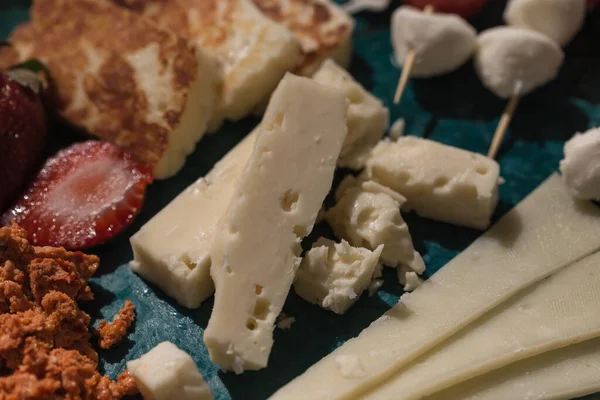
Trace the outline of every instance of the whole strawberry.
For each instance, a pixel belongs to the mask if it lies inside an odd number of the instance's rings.
[[[5,210],[22,191],[39,166],[41,154],[47,138],[47,123],[45,111],[41,97],[42,86],[35,73],[22,69],[18,69],[0,73],[0,211]]]

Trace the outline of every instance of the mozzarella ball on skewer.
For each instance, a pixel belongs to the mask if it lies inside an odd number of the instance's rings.
[[[472,55],[476,47],[476,30],[459,16],[448,14],[428,14],[409,6],[401,6],[392,15],[392,41],[394,48],[396,60],[400,65],[404,65],[406,59],[411,51],[415,51],[416,58],[411,76],[418,77],[429,77],[449,73],[464,64]]]
[[[484,86],[501,98],[509,98],[515,96],[522,96],[547,83],[556,77],[564,59],[564,53],[557,43],[542,34],[522,28],[510,27],[496,27],[482,32],[478,38],[478,50],[475,56],[475,68]]]
[[[582,27],[584,22],[586,10],[586,0],[510,0],[504,12],[504,20],[510,25],[530,29],[546,35],[561,45],[566,45]]]
[[[600,128],[595,128],[583,133],[577,133],[575,136],[565,143],[564,150],[565,157],[560,163],[560,170],[564,180],[574,197],[585,200],[600,200]]]

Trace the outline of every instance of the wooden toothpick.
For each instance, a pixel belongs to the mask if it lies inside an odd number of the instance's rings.
[[[416,53],[414,50],[410,50],[408,54],[404,63],[402,71],[395,94],[394,99],[394,104],[398,104],[400,101],[409,79],[416,59]],[[427,5],[424,9],[424,14],[429,14],[433,13],[434,9],[433,5]]]
[[[520,96],[513,96],[509,101],[503,113],[493,137],[492,143],[488,152],[488,157],[494,159],[500,147],[506,132],[509,126],[519,102]]]

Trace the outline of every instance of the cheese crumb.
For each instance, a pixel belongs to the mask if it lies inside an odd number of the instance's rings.
[[[398,118],[392,125],[389,131],[388,135],[392,140],[396,140],[402,136],[404,135],[405,125],[405,120],[402,118]]]

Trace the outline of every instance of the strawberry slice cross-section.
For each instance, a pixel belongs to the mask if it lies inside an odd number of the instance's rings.
[[[143,204],[147,185],[153,181],[152,168],[140,164],[128,153],[114,144],[97,141],[89,141],[75,144],[60,151],[46,162],[23,196],[2,217],[1,222],[5,225],[15,221],[29,232],[29,240],[36,245],[62,246],[71,250],[88,248],[106,242],[130,225],[139,212]]]

